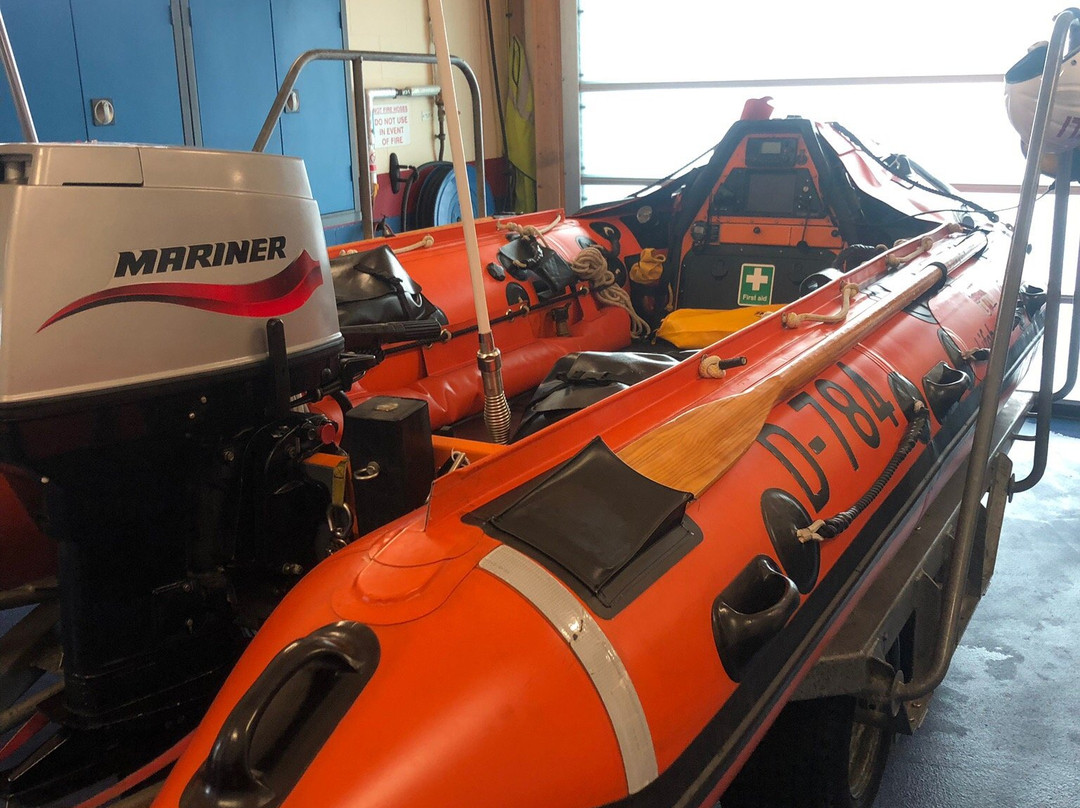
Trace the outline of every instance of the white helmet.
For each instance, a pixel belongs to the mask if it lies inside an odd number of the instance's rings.
[[[1080,147],[1080,55],[1080,49],[1076,49],[1064,59],[1058,81],[1054,104],[1047,125],[1044,141],[1044,154],[1057,154]],[[1026,55],[1005,73],[1005,96],[1007,112],[1011,123],[1020,134],[1025,154],[1031,133],[1048,46],[1044,41],[1032,46]]]

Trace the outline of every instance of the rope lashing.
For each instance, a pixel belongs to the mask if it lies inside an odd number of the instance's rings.
[[[419,241],[409,245],[392,249],[392,252],[396,255],[407,253],[414,250],[433,246],[435,242],[433,235],[427,234]],[[339,255],[359,254],[359,250],[350,248],[341,250]]]
[[[838,323],[844,321],[848,314],[852,298],[859,292],[859,286],[854,283],[846,283],[841,286],[842,298],[841,310],[835,315],[823,315],[812,313],[801,313],[788,312],[781,317],[784,327],[792,329],[798,328],[803,322]]]
[[[393,249],[394,254],[399,255],[418,249],[430,247],[435,244],[434,236],[427,234],[419,241],[413,244]]]
[[[721,360],[719,356],[704,356],[699,365],[699,375],[704,378],[722,379],[727,373],[721,365]]]
[[[721,379],[725,377],[726,370],[741,367],[747,365],[747,358],[744,356],[739,356],[723,360],[720,356],[708,355],[702,358],[699,367],[699,376],[706,378]]]
[[[518,235],[524,243],[529,244],[534,251],[536,260],[541,260],[543,253],[543,248],[551,249],[543,236],[552,230],[562,219],[561,214],[556,216],[554,220],[541,228],[533,225],[524,225],[511,221],[500,221],[496,223],[497,229],[509,231]],[[515,258],[511,258],[511,263],[520,268],[528,268],[529,265]]]
[[[552,230],[561,222],[562,218],[561,214],[555,217],[553,221],[548,224],[541,227],[537,227],[533,225],[522,225],[513,221],[498,221],[495,227],[499,230],[506,230],[522,236],[531,236],[535,238],[539,238]]]
[[[871,503],[880,494],[899,466],[914,448],[929,418],[929,411],[921,401],[916,401],[906,430],[895,453],[883,471],[863,496],[850,508],[828,519],[818,519],[807,527],[796,530],[796,537],[801,543],[820,542],[833,538],[848,528],[852,523]]]
[[[910,252],[902,256],[888,255],[885,258],[886,266],[891,270],[897,269],[905,265],[918,256],[927,252],[934,246],[934,240],[928,236],[924,236],[920,241],[918,246]]]
[[[629,314],[631,322],[631,333],[636,338],[641,339],[647,336],[651,330],[649,324],[638,315],[634,309],[628,292],[616,283],[615,275],[608,267],[607,259],[602,251],[596,247],[587,247],[580,252],[571,263],[572,270],[578,277],[589,282],[595,295],[601,303],[622,308]]]

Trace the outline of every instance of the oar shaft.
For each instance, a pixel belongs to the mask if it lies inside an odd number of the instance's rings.
[[[921,268],[904,289],[898,291],[878,305],[851,316],[836,326],[835,330],[817,344],[791,362],[783,371],[784,385],[778,389],[776,404],[787,399],[815,377],[838,357],[847,351],[884,322],[926,293],[942,280],[942,273],[947,275],[968,261],[986,245],[985,236],[969,235],[950,245],[943,245]]]

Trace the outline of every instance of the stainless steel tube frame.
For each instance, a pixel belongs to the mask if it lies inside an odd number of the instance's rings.
[[[37,143],[38,139],[31,113],[5,24],[0,12],[0,55],[8,80],[24,140],[29,143]]]
[[[286,75],[253,147],[253,151],[263,151],[283,110],[287,99],[302,69],[312,61],[348,61],[352,66],[354,102],[356,111],[359,159],[366,163],[370,147],[370,119],[363,73],[363,62],[437,64],[435,55],[423,54],[325,49],[314,49],[302,53],[294,62]],[[461,71],[467,81],[472,97],[472,109],[474,140],[474,153],[477,175],[477,213],[480,218],[487,215],[486,205],[482,103],[478,81],[471,67],[459,57],[451,57],[451,63]],[[371,181],[366,168],[359,172],[361,213],[365,238],[372,238],[374,234]]]
[[[896,681],[881,694],[895,703],[919,698],[933,691],[944,679],[956,644],[960,612],[977,522],[980,501],[984,492],[991,444],[1003,382],[1013,324],[1038,186],[1044,139],[1050,111],[1056,94],[1061,62],[1072,26],[1079,20],[1075,11],[1067,9],[1057,16],[1047,53],[1028,151],[1016,222],[1008,257],[991,352],[985,377],[953,549],[943,598],[940,630],[931,667],[922,678],[903,683]]]
[[[1037,411],[1035,441],[1032,468],[1024,478],[1013,482],[1011,492],[1021,492],[1029,490],[1041,479],[1045,471],[1048,458],[1048,447],[1054,396],[1054,381],[1062,292],[1061,294],[1067,220],[1070,190],[1072,161],[1064,155],[1058,155],[1058,164],[1055,176],[1055,203],[1045,307],[1040,378],[1036,407]]]
[[[1080,364],[1080,302],[1076,298],[1076,290],[1080,290],[1080,254],[1078,254],[1076,268],[1076,279],[1074,283],[1074,291],[1072,301],[1072,312],[1067,367],[1067,375],[1066,379],[1060,388],[1053,393],[1053,401],[1059,401],[1065,399],[1075,386],[1077,379],[1077,371]]]

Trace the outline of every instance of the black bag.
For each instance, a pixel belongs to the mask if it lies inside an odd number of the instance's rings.
[[[421,288],[408,274],[389,247],[384,245],[364,252],[340,255],[330,261],[340,327],[417,320],[433,318],[445,326],[448,322],[444,313],[423,296]]]
[[[514,441],[525,437],[561,419],[678,363],[680,359],[662,354],[624,352],[582,352],[567,354],[556,362],[546,378],[537,388],[514,436]]]

